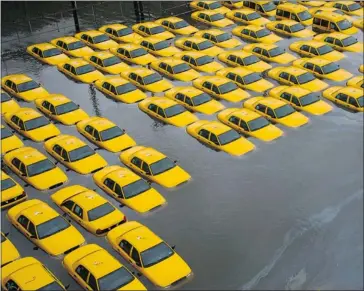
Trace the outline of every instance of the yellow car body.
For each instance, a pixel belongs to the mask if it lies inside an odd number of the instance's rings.
[[[232,20],[225,18],[223,14],[216,12],[212,10],[206,10],[202,11],[198,11],[194,12],[191,14],[191,18],[199,22],[201,22],[208,25],[214,26],[220,28],[224,28],[233,25],[234,23]]]
[[[39,190],[44,190],[53,189],[62,185],[68,181],[68,179],[64,172],[53,164],[47,157],[37,150],[31,147],[22,147],[22,148],[14,150],[4,155],[4,162],[13,172],[28,184]]]
[[[45,98],[50,93],[39,84],[26,75],[22,74],[15,74],[13,75],[7,75],[1,79],[1,85],[4,90],[10,94],[22,100],[27,102],[31,102],[38,98]]]
[[[271,97],[261,97],[260,96],[251,98],[244,102],[243,106],[265,117],[269,120],[274,123],[278,123],[286,126],[294,128],[302,126],[309,122],[309,118],[302,114],[294,110],[292,106],[285,102]]]
[[[85,83],[90,84],[96,81],[96,80],[103,79],[104,75],[93,67],[90,63],[83,59],[71,59],[71,60],[65,63],[58,64],[57,67],[59,71],[63,73],[67,76],[77,81]]]
[[[313,18],[307,7],[303,6],[303,5],[287,2],[280,4],[277,6],[276,15],[276,20],[291,19],[300,23],[306,26],[312,25],[313,21]]]
[[[129,270],[118,261],[108,252],[104,249],[96,244],[89,244],[80,248],[65,256],[62,262],[63,266],[67,271],[84,290],[147,290],[141,282],[136,278],[132,274]],[[82,266],[82,272],[87,273],[87,277],[83,277],[79,274],[80,266]]]
[[[172,16],[171,17],[163,18],[159,19],[155,21],[156,24],[161,25],[166,29],[174,34],[183,35],[191,35],[198,31],[199,30],[195,27],[191,25],[184,20],[178,17]]]
[[[20,107],[16,101],[10,97],[8,93],[1,89],[1,115],[2,115],[9,112],[17,111]]]
[[[263,16],[270,17],[275,16],[276,12],[276,5],[271,1],[256,1],[252,0],[250,1],[243,1],[243,7],[246,8],[251,9],[256,11]]]
[[[283,135],[283,131],[274,125],[273,125],[263,117],[257,113],[248,109],[244,108],[228,108],[218,113],[217,116],[218,120],[234,129],[240,133],[244,135],[251,136],[264,141],[268,142],[277,139]]]
[[[258,43],[254,44],[250,44],[246,45],[243,49],[247,52],[252,54],[258,57],[267,62],[271,62],[281,64],[287,64],[297,59],[296,57],[291,54],[288,53],[283,49],[275,44],[265,44]]]
[[[191,176],[179,166],[162,153],[150,147],[136,146],[132,148],[122,152],[119,157],[122,163],[145,178],[164,187],[173,188],[190,180]]]
[[[17,260],[9,264],[2,269],[2,278],[1,280],[2,290],[8,291],[17,290],[66,290],[65,286],[58,280],[55,276],[46,266],[36,259],[32,257],[25,257]]]
[[[272,66],[261,60],[253,54],[249,52],[245,51],[228,51],[218,55],[218,59],[223,62],[233,67],[243,67],[252,71],[255,72],[261,73],[272,68]],[[244,48],[247,47],[246,45]]]
[[[123,71],[131,67],[121,61],[121,59],[110,52],[105,52],[101,51],[103,52],[96,52],[90,55],[84,57],[84,59],[99,70],[104,72],[108,74],[119,74]]]
[[[61,133],[59,129],[45,117],[37,111],[31,108],[27,108],[23,107],[14,112],[11,112],[4,115],[4,119],[7,124],[24,137],[36,142],[41,142],[58,135]]]
[[[201,90],[214,97],[218,99],[222,99],[231,102],[239,102],[249,97],[250,94],[241,89],[233,82],[229,79],[224,77],[218,76],[203,76],[193,81],[193,86],[196,88]]]
[[[335,63],[322,58],[302,58],[293,62],[294,66],[298,67],[310,72],[318,78],[327,79],[340,82],[349,79],[353,75],[345,70],[341,69],[339,65]]]
[[[68,61],[70,58],[54,45],[49,43],[38,43],[40,44],[35,44],[27,47],[26,51],[32,56],[36,58],[38,60],[49,65],[57,65],[58,63],[62,63]]]
[[[358,88],[350,87],[333,86],[323,91],[322,95],[327,99],[335,103],[348,108],[352,110],[360,112],[364,112],[364,101],[363,90]]]
[[[357,76],[355,77],[354,77],[347,81],[346,85],[352,87],[354,87],[360,89],[364,89],[364,76]]]
[[[351,36],[341,33],[333,32],[335,33],[325,34],[319,34],[313,38],[313,39],[317,41],[324,42],[331,46],[336,50],[340,51],[344,51],[362,53],[363,51],[363,42],[359,42],[355,37]]]
[[[325,7],[333,7],[341,10],[346,14],[356,16],[363,17],[363,8],[360,4],[353,1],[335,1],[331,2],[326,2],[324,6]]]
[[[186,127],[186,132],[193,137],[199,141],[218,151],[223,151],[231,155],[236,156],[240,156],[245,154],[251,151],[255,148],[254,144],[249,141],[241,136],[240,136],[238,132],[226,125],[217,121],[200,120]]]
[[[221,4],[230,9],[239,9],[243,7],[243,1],[221,1]]]
[[[166,204],[166,201],[162,195],[155,189],[150,186],[147,182],[131,171],[129,169],[118,166],[108,166],[94,174],[93,177],[95,184],[112,197],[122,204],[139,213],[145,213],[156,209]]]
[[[67,37],[62,37],[51,40],[51,43],[64,52],[66,55],[77,58],[81,58],[88,55],[92,54],[94,51],[93,49],[85,45],[83,42],[76,38],[72,36],[65,36]]]
[[[193,87],[188,86],[186,87],[175,87],[169,90],[165,93],[165,97],[169,98],[182,105],[191,111],[210,115],[222,110],[226,107],[219,102],[211,98],[209,95],[202,91]]]
[[[114,47],[118,47],[118,43],[113,40],[111,40],[107,34],[100,31],[93,30],[89,30],[89,31],[80,32],[76,34],[75,33],[75,37],[83,42],[87,45],[94,49],[99,50],[108,50]]]
[[[306,1],[298,0],[297,3],[298,3],[305,6],[310,7],[320,7],[324,5],[326,3],[322,1]]]
[[[321,11],[315,13],[314,17],[314,21],[312,26],[312,30],[317,33],[340,32],[348,35],[352,35],[358,33],[358,28],[354,27],[352,22],[348,20],[346,15],[341,15],[334,12],[328,11]]]
[[[19,203],[27,199],[27,195],[23,188],[14,180],[4,172],[2,170],[1,172],[1,209],[7,208]]]
[[[102,156],[97,153],[92,149],[84,142],[76,137],[68,135],[62,134],[57,137],[53,138],[49,140],[44,143],[44,147],[49,154],[53,156],[56,160],[60,162],[68,168],[78,173],[83,174],[88,174],[93,173],[107,166],[107,162],[103,158]]]
[[[233,10],[227,13],[226,17],[234,21],[245,25],[249,25],[264,26],[270,22],[271,21],[263,17],[258,13],[257,12],[250,9],[244,9],[246,8],[242,9],[239,9]]]
[[[267,24],[266,27],[267,28],[274,32],[281,34],[285,36],[292,37],[305,38],[313,36],[315,33],[308,29],[300,23],[292,20],[282,20],[280,21],[273,21]]]
[[[122,24],[116,23],[114,24],[108,24],[101,27],[98,30],[104,33],[114,40],[120,42],[131,43],[142,39],[144,38],[140,35],[136,33],[129,27]]]
[[[12,131],[6,128],[2,125],[1,126],[1,153],[2,155],[15,149],[20,148],[24,146],[23,142],[15,135],[14,135]]]
[[[175,58],[183,60],[188,63],[189,63],[190,66],[196,70],[207,73],[214,73],[219,70],[223,68],[224,66],[214,60],[214,58],[203,53],[202,52],[186,51],[187,52],[178,53],[172,56]]]
[[[228,49],[232,49],[242,45],[241,41],[232,37],[231,33],[223,31],[219,29],[210,29],[206,30],[199,30],[201,31],[195,33],[193,37],[201,37],[211,41],[213,43],[217,46],[223,48]]]
[[[223,52],[224,51],[222,48],[215,46],[212,42],[205,39],[201,37],[182,37],[175,41],[175,43],[176,47],[180,48],[186,51],[194,51],[201,52],[209,56],[214,57]]]
[[[14,245],[6,236],[7,235],[2,232],[1,233],[1,266],[2,268],[6,265],[20,258],[20,255],[18,251]]]
[[[164,79],[157,73],[149,69],[143,68],[132,68],[121,73],[121,77],[122,77],[128,80],[133,84],[143,90],[148,91],[155,93],[165,92],[174,86],[168,81]]]
[[[139,45],[134,43],[129,43],[125,44],[122,44],[118,46],[120,47],[110,49],[110,52],[114,54],[124,61],[130,63],[138,65],[145,66],[156,60],[157,60],[157,58],[148,52],[146,49]]]
[[[229,8],[225,7],[218,1],[191,1],[189,5],[190,5],[190,8],[201,11],[204,10],[210,10],[214,12],[219,12],[217,13],[225,14],[229,12],[230,10]]]
[[[116,124],[106,118],[98,117],[94,116],[79,122],[76,126],[77,130],[85,137],[90,141],[100,147],[106,150],[113,152],[118,152],[126,149],[136,145],[136,142],[126,133],[124,129],[119,128]]]
[[[53,194],[51,196],[52,201],[65,213],[89,232],[97,236],[104,236],[113,228],[127,221],[126,216],[118,209],[99,194],[91,190],[80,185],[72,185],[59,190]]]
[[[179,127],[184,127],[198,120],[198,117],[184,108],[183,106],[172,100],[164,97],[150,97],[138,103],[139,109],[149,115],[165,123]]]
[[[235,27],[232,31],[233,34],[245,40],[246,41],[264,43],[268,43],[270,44],[278,42],[283,39],[282,38],[274,34],[269,30],[266,28],[259,26],[251,25],[247,25],[249,26],[239,26]]]
[[[317,92],[322,90],[328,87],[328,84],[314,77],[313,73],[310,73],[303,69],[295,67],[276,67],[268,71],[268,76],[282,84],[287,85],[296,85],[305,89],[307,89],[313,92]]]
[[[310,8],[309,11],[313,16],[316,16],[318,13],[325,12],[333,13],[341,15],[345,17],[345,19],[353,23],[354,25],[355,18],[346,14],[341,10],[333,7],[324,7],[320,6],[322,7]]]
[[[362,30],[364,30],[364,18],[362,18],[360,19],[354,20],[353,23],[354,26]]]
[[[171,247],[155,234],[147,227],[136,221],[131,221],[119,226],[108,233],[107,240],[113,248],[115,250],[128,261],[140,272],[155,285],[160,288],[166,288],[181,283],[192,275],[192,271],[186,262],[174,251],[174,247]],[[146,255],[151,252],[156,253],[156,256],[152,259],[148,261]],[[127,243],[132,249],[132,250],[126,246]]]
[[[39,110],[46,115],[54,120],[63,124],[64,125],[73,125],[80,121],[85,119],[89,117],[89,116],[84,110],[80,109],[80,105],[76,104],[71,100],[63,95],[59,94],[51,94],[45,98],[39,98],[35,100],[35,104],[38,110]]]
[[[363,64],[361,65],[360,65],[358,69],[360,71],[358,72],[364,73],[364,64]]]
[[[150,53],[158,57],[170,57],[177,53],[181,52],[181,50],[172,45],[169,41],[158,39],[160,38],[154,37],[147,37],[142,40],[135,43],[145,48],[149,53]]]
[[[152,22],[141,22],[143,23],[138,23],[133,25],[132,28],[134,31],[144,37],[147,37],[152,36],[159,39],[164,40],[170,40],[174,38],[175,36],[174,34],[166,30],[162,25]]]
[[[158,60],[151,63],[149,67],[156,71],[168,77],[168,78],[182,81],[187,82],[191,81],[201,76],[197,71],[190,67],[188,63],[180,59],[174,58],[163,58]]]
[[[266,80],[259,74],[251,71],[242,67],[238,67],[236,68],[226,68],[221,70],[216,73],[217,76],[222,76],[227,78],[231,80],[236,83],[239,87],[243,89],[261,93],[275,86],[270,82]]]
[[[320,99],[317,93],[313,93],[306,89],[301,88],[297,86],[278,86],[269,91],[269,96],[273,97],[286,102],[290,104],[294,108],[299,111],[303,111],[309,113],[313,115],[322,115],[332,111],[332,106]]]

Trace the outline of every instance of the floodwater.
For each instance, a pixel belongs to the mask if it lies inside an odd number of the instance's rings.
[[[121,209],[130,220],[136,220],[146,225],[172,245],[176,244],[176,251],[188,262],[194,273],[193,279],[180,289],[284,289],[288,290],[305,289],[363,289],[363,114],[349,112],[334,105],[334,111],[324,116],[309,116],[311,122],[302,128],[292,129],[278,125],[285,132],[285,136],[269,144],[250,138],[256,146],[256,150],[239,158],[211,150],[188,135],[184,129],[162,124],[155,121],[139,110],[136,104],[129,105],[113,101],[89,85],[76,83],[68,79],[54,67],[43,65],[26,53],[21,51],[7,54],[7,69],[10,73],[21,70],[43,84],[49,92],[63,94],[76,102],[91,115],[105,116],[124,128],[141,145],[148,145],[179,161],[180,165],[191,174],[193,180],[177,189],[170,190],[154,185],[168,200],[168,205],[156,212],[145,216],[139,215],[125,207]],[[33,250],[34,246],[9,223],[3,210],[2,215],[2,232],[10,232],[9,237],[23,256],[34,256],[47,265],[65,285],[70,284],[70,289],[75,290],[81,289],[62,267],[60,262],[39,250]],[[79,184],[94,189],[117,206],[116,202],[96,187],[90,175],[83,176],[70,171],[68,185]],[[72,224],[83,233],[88,243],[96,243],[108,250],[132,271],[131,266],[108,246],[104,238],[98,238],[88,233],[77,224]],[[363,55],[345,52],[347,57],[338,63],[356,76]],[[61,213],[51,201],[50,196],[54,191],[39,192],[28,186],[26,190],[30,199],[36,198],[45,201]],[[121,165],[117,155],[101,150],[100,154],[112,165]],[[69,134],[85,139],[72,127],[57,125],[64,134]],[[46,153],[41,143],[24,142]],[[286,48],[296,39],[287,39],[278,44]],[[27,39],[27,44],[44,41],[45,37]],[[151,290],[155,287],[142,276],[141,281]],[[33,104],[20,102],[21,106],[35,108]],[[242,106],[222,101],[227,107]],[[216,117],[199,115],[200,119],[213,119]],[[18,177],[12,175],[20,184],[25,185]],[[364,35],[360,32],[356,37],[362,40]],[[48,40],[56,36],[48,34]],[[334,83],[342,86],[346,82]]]

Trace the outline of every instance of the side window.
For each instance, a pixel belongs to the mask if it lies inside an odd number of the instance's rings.
[[[26,229],[27,229],[29,221],[30,220],[23,215],[21,215],[17,220],[22,227]]]
[[[348,5],[342,5],[342,9],[343,11],[347,11],[348,13],[349,10],[347,6]]]
[[[101,140],[99,132],[95,129],[93,135],[95,137],[96,141],[100,141]]]
[[[138,76],[137,77],[136,82],[140,84],[144,84],[142,77]]]
[[[179,100],[183,102],[186,102],[184,100],[185,96],[183,94],[179,93],[178,92],[175,96],[175,99]]]
[[[257,47],[256,46],[253,50],[253,52],[260,54],[262,53],[262,49]]]
[[[291,75],[290,77],[290,81],[295,84],[298,84],[298,80],[297,79],[295,76]]]
[[[185,41],[184,44],[184,46],[188,47],[192,47],[192,43],[189,41]]]
[[[329,21],[322,19],[321,22],[321,26],[326,27],[326,28],[329,27]]]
[[[88,36],[85,34],[84,33],[81,37],[82,40],[86,40],[87,42]]]
[[[338,3],[335,3],[334,7],[340,9],[342,9],[342,4]]]
[[[63,204],[62,202],[62,206],[66,207],[67,209],[72,210],[73,207],[75,203],[71,200],[69,200],[65,201]]]
[[[11,120],[15,125],[19,125],[19,118],[15,115],[14,114],[11,118]]]
[[[150,104],[149,106],[148,104],[148,109],[152,111],[157,113],[158,109],[158,107],[154,104]]]
[[[236,62],[237,57],[234,55],[230,55],[226,58],[229,60],[233,62]]]
[[[315,72],[319,74],[323,74],[323,73],[322,69],[318,66],[316,65],[314,69]]]
[[[125,57],[130,58],[132,58],[130,52],[126,50],[124,52]]]
[[[59,40],[58,40],[56,44],[58,46],[63,47],[63,42]]]
[[[129,78],[135,81],[136,81],[137,77],[138,76],[134,73],[130,73],[129,76]]]
[[[131,163],[138,167],[139,168],[141,168],[142,164],[142,160],[136,157],[133,157],[131,161]]]
[[[61,156],[62,148],[63,147],[61,147],[57,144],[53,146],[53,151],[60,156]]]
[[[104,82],[102,85],[103,88],[109,91],[110,91],[110,84],[108,82]]]
[[[191,98],[186,96],[185,101],[185,103],[191,106],[193,106],[193,104]]]
[[[184,57],[183,55],[181,59],[184,61],[189,62],[190,62],[190,57],[186,55],[184,55]]]
[[[283,93],[279,96],[283,99],[287,100],[289,103],[291,99],[291,94],[285,92]]]
[[[73,75],[77,75],[76,71],[74,67],[70,67],[70,70]]]
[[[94,56],[91,56],[90,59],[92,62],[96,63],[98,59]]]
[[[5,83],[6,86],[10,88],[12,87],[12,82],[9,80],[8,79]]]
[[[112,190],[114,189],[115,182],[109,178],[106,178],[103,183],[104,183],[105,186]]]
[[[152,43],[148,43],[148,47],[149,49],[154,51],[155,50],[153,44]]]
[[[209,82],[204,82],[203,85],[204,88],[211,90],[212,86],[213,85]]]
[[[212,85],[212,91],[217,94],[220,94],[218,87],[216,85]]]
[[[132,246],[128,241],[124,240],[122,240],[119,245],[124,251],[126,254],[130,255],[130,252],[132,248]]]
[[[159,65],[160,68],[164,70],[166,70],[166,66],[167,67],[165,63],[163,62],[162,61]]]
[[[355,107],[359,107],[357,101],[356,102],[355,98],[351,97],[349,97],[349,104],[355,106]]]
[[[198,134],[206,139],[209,139],[209,133],[210,135],[209,131],[205,130],[206,129],[201,129]]]
[[[14,165],[12,166],[15,166],[18,170],[20,167],[20,163],[21,163],[19,159],[15,158],[14,157],[11,163]]]
[[[131,256],[134,261],[135,261],[136,265],[141,266],[141,262],[140,257],[138,251],[134,248],[133,248]]]
[[[167,67],[167,71],[171,74],[173,74],[173,72],[172,67],[168,65]]]
[[[22,162],[20,165],[20,171],[22,174],[26,174],[26,169],[24,164]]]
[[[267,50],[263,49],[262,51],[262,55],[269,58],[269,54]]]
[[[210,141],[217,145],[219,145],[219,142],[215,134],[211,133],[210,136]]]
[[[293,96],[292,99],[292,103],[298,106],[301,106],[299,101],[297,97]]]
[[[56,111],[54,106],[52,105],[50,105],[50,112],[54,115],[56,115]]]
[[[119,184],[115,184],[115,190],[114,191],[118,196],[123,197],[123,193],[120,185]]]
[[[63,48],[68,51],[68,45],[65,43],[63,43]]]
[[[231,116],[229,119],[230,122],[234,124],[239,125],[240,119],[234,116]]]
[[[291,15],[291,19],[295,20],[295,21],[299,22],[299,19],[297,15],[293,13]]]
[[[304,51],[309,52],[310,47],[307,45],[302,45],[300,48],[300,50]]]
[[[253,38],[257,38],[257,36],[255,32],[254,31],[250,31],[250,36]]]
[[[304,64],[304,67],[310,70],[313,70],[314,69],[314,65],[311,63],[308,62]]]
[[[286,25],[284,27],[284,31],[288,32],[289,34],[291,32],[290,27]]]
[[[150,169],[147,163],[143,162],[142,166],[142,170],[147,174],[150,174],[150,172],[151,174]]]
[[[199,48],[197,44],[196,43],[192,43],[192,48],[195,50],[199,50]]]
[[[281,16],[283,16],[283,11],[279,9],[276,10],[276,15]]]
[[[103,67],[103,63],[101,59],[97,59],[97,64],[102,67]]]
[[[88,285],[93,289],[91,290],[99,290],[97,284],[95,277],[90,273],[88,281]]]
[[[318,54],[317,50],[313,47],[310,48],[310,53],[315,54],[313,55],[318,55]]]
[[[257,104],[259,105],[256,105],[255,109],[256,109],[261,112],[265,113],[266,109],[266,106],[261,104]]]
[[[230,72],[230,73],[227,74],[226,77],[234,81],[236,80],[236,75],[235,74]]]
[[[110,90],[114,95],[118,95],[116,90],[115,86],[110,86]]]
[[[313,22],[313,24],[318,25],[320,25],[321,21],[319,18],[314,17]]]
[[[28,226],[28,230],[31,235],[36,237],[37,236],[36,234],[36,230],[34,224],[30,221]]]
[[[275,116],[274,111],[270,108],[267,109],[267,114],[273,118],[275,118]]]
[[[195,66],[197,66],[197,64],[195,60],[196,59],[190,58],[190,63]]]
[[[94,131],[93,127],[92,127],[89,125],[88,124],[85,128],[85,131],[91,135],[93,135],[93,129]]]
[[[19,126],[21,130],[25,130],[25,126],[23,121],[19,119]]]
[[[279,74],[279,77],[283,79],[288,80],[289,78],[289,74],[285,72],[283,72]]]
[[[80,265],[76,268],[76,272],[83,280],[83,281],[87,282],[87,278],[89,274],[89,272],[84,266]]]
[[[12,83],[12,87],[11,85],[12,90],[15,90],[13,91],[18,92],[17,87],[15,83]]]
[[[125,50],[122,48],[118,48],[117,51],[119,54],[124,55],[125,55]]]
[[[249,129],[246,122],[243,120],[241,120],[240,125],[241,129],[242,128],[244,129],[242,130],[249,131]]]
[[[324,41],[332,44],[334,43],[334,38],[330,37],[326,37]]]
[[[11,279],[7,281],[5,285],[5,288],[9,291],[21,291],[21,290],[17,284],[12,280]]]
[[[283,26],[284,28],[283,24],[279,23],[274,27],[280,30],[283,30]]]
[[[157,114],[163,117],[164,119],[166,117],[164,112],[162,108],[158,107],[158,109]]]
[[[343,102],[347,102],[348,96],[342,93],[340,93],[334,98],[341,100]]]
[[[286,11],[283,11],[283,16],[284,18],[288,18],[289,20],[290,16],[290,12]]]
[[[63,150],[61,155],[64,160],[64,161],[68,162],[69,161],[68,154],[66,150]]]
[[[78,205],[76,204],[74,207],[73,211],[78,217],[83,218],[83,212],[82,208]]]
[[[49,110],[50,103],[47,101],[43,101],[42,103],[42,107],[48,110]]]
[[[343,47],[342,42],[340,40],[336,39],[335,38],[334,44],[338,46]]]

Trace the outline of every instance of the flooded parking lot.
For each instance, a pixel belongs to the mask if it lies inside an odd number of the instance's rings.
[[[136,220],[144,224],[172,245],[176,244],[176,251],[188,262],[195,275],[182,289],[233,289],[237,290],[254,289],[363,289],[363,114],[350,112],[333,105],[333,111],[323,116],[308,115],[311,123],[301,128],[293,129],[278,125],[284,132],[284,136],[273,142],[265,143],[250,137],[256,147],[254,151],[239,158],[212,150],[201,144],[186,133],[185,129],[162,124],[152,119],[138,109],[137,104],[124,104],[108,98],[91,85],[76,83],[68,79],[54,67],[43,65],[24,51],[13,50],[8,43],[2,47],[6,54],[6,71],[10,73],[22,71],[42,84],[49,92],[63,94],[79,104],[88,114],[107,117],[129,133],[138,144],[150,146],[179,161],[180,165],[192,175],[192,181],[176,189],[169,190],[153,184],[168,202],[166,207],[147,215],[140,215],[125,207],[121,209],[130,220]],[[23,256],[33,256],[46,264],[65,285],[70,284],[70,290],[79,290],[80,286],[63,269],[60,262],[39,250],[33,250],[34,246],[10,224],[6,217],[6,211],[2,211],[2,231],[10,233],[9,237]],[[79,184],[93,189],[117,206],[115,201],[96,187],[90,175],[82,176],[69,170],[67,185]],[[359,75],[358,68],[363,61],[363,55],[345,52],[346,58],[338,62],[340,66],[355,75]],[[75,228],[81,231],[88,243],[96,243],[105,248],[130,269],[135,270],[111,248],[104,238],[97,238],[74,223]],[[29,199],[41,199],[61,213],[49,197],[54,191],[40,192],[31,187],[26,187]],[[40,37],[35,36],[14,47],[18,49],[25,45],[51,39],[61,35],[49,33]],[[74,135],[88,143],[77,131],[74,126],[57,125],[63,134]],[[112,165],[121,165],[117,155],[100,149],[100,154]],[[288,50],[289,44],[299,39],[284,39],[278,44]],[[24,143],[45,152],[43,144],[26,141]],[[142,281],[148,289],[156,288],[142,276]],[[227,107],[241,107],[241,103],[235,104],[221,101]],[[216,119],[215,115],[210,116],[197,114],[200,119]],[[204,28],[186,16],[185,20],[200,28]],[[34,104],[19,102],[20,106],[35,108]],[[10,174],[18,183],[25,185],[17,176]],[[173,82],[176,86],[187,85],[192,83]],[[356,37],[363,40],[363,33],[359,32]],[[343,86],[345,82],[328,83]],[[253,97],[260,95],[249,91]],[[6,73],[2,67],[2,77]]]

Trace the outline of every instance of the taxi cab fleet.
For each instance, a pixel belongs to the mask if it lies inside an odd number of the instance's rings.
[[[226,15],[226,17],[234,21],[245,25],[249,25],[264,26],[270,22],[271,21],[266,18],[262,17],[259,13],[250,9],[238,9],[230,11]]]
[[[233,21],[227,18],[222,14],[218,12],[216,12],[212,10],[205,10],[203,11],[198,11],[194,12],[191,14],[191,18],[199,22],[213,26],[221,28],[227,27],[233,25],[234,23]]]
[[[42,43],[38,44],[35,44],[27,47],[27,52],[34,57],[39,60],[49,65],[55,65],[59,63],[62,63],[69,60],[69,57],[65,54],[62,51],[52,44],[48,43]]]
[[[213,73],[224,67],[220,63],[215,61],[213,57],[207,55],[202,52],[192,51],[185,51],[187,52],[178,53],[172,56],[175,58],[177,58],[189,63],[190,66],[196,70],[207,73]]]
[[[314,57],[318,56],[321,57],[330,61],[338,61],[344,58],[346,56],[340,52],[336,51],[330,46],[324,42],[320,41],[312,40],[310,41],[298,41],[291,44],[290,44],[289,48],[293,51],[304,57]]]
[[[292,20],[282,20],[280,21],[273,21],[267,24],[266,27],[272,31],[288,37],[295,37],[304,38],[309,37],[314,35],[314,33],[310,30],[306,28],[302,24]]]
[[[235,48],[243,44],[239,41],[239,40],[232,37],[231,33],[223,31],[219,29],[210,29],[206,30],[199,30],[201,31],[195,33],[194,36],[197,37],[201,37],[211,41],[213,43],[217,46],[222,48],[226,48],[230,49]]]
[[[286,2],[288,3],[279,4],[277,7],[276,14],[276,18],[277,20],[290,19],[300,23],[306,26],[307,26],[311,25],[313,21],[313,17],[309,11],[308,8],[302,5]]]
[[[176,47],[189,51],[195,51],[202,52],[207,55],[212,57],[216,56],[224,51],[222,48],[215,46],[212,42],[201,37],[182,37],[175,41],[175,43]]]
[[[346,107],[352,110],[359,112],[364,112],[364,100],[363,91],[364,90],[352,87],[333,86],[323,91],[322,95],[327,99],[341,106]]]
[[[271,1],[242,1],[243,3],[243,7],[245,8],[249,8],[256,11],[257,12],[263,16],[272,17],[270,16],[275,16],[276,10],[277,8],[275,4]]]
[[[4,172],[2,170],[1,172],[1,209],[7,208],[26,200],[27,199],[27,195],[23,188],[14,180]]]
[[[168,57],[172,56],[177,53],[181,52],[181,50],[172,45],[169,41],[163,40],[153,36],[148,37],[144,38],[141,40],[135,43],[139,45],[146,49],[150,54],[160,57]],[[149,61],[150,62],[153,60]]]
[[[240,37],[246,41],[264,43],[274,43],[278,42],[283,39],[282,38],[276,35],[266,28],[264,27],[252,25],[247,25],[249,26],[241,26],[235,27],[232,31],[233,34]]]
[[[230,11],[230,9],[226,7],[225,7],[218,1],[194,1],[190,2],[190,7],[197,10],[211,10],[215,12],[218,12],[222,14],[225,14]]]
[[[336,50],[341,51],[355,52],[359,53],[363,52],[363,42],[359,42],[358,39],[353,36],[337,32],[332,32],[334,33],[324,34],[319,34],[313,38],[315,40],[324,42],[331,46]]]
[[[132,28],[135,32],[145,37],[152,36],[162,40],[170,40],[174,38],[175,36],[174,34],[166,30],[162,25],[152,22],[144,22],[133,25]]]

